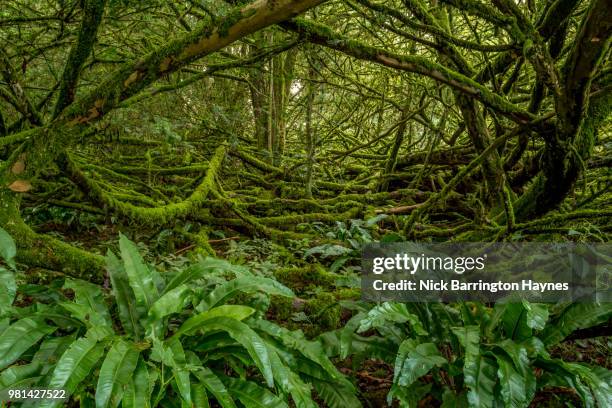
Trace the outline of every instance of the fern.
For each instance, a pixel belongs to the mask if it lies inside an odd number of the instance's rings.
[[[546,348],[562,340],[574,330],[591,326],[610,318],[611,310],[608,304],[569,304],[552,313],[555,308],[523,301],[519,303],[499,303],[492,309],[480,304],[403,304],[385,303],[373,307],[368,313],[358,312],[341,331],[323,334],[319,339],[328,355],[357,359],[377,357],[389,362],[394,354],[394,379],[388,397],[389,405],[396,399],[403,407],[417,406],[424,387],[436,383],[426,394],[435,397],[443,407],[529,407],[537,390],[552,386],[573,387],[586,406],[606,407],[611,405],[611,372],[603,368],[551,359]],[[364,338],[355,333],[372,329],[380,334]],[[535,370],[543,370],[543,374],[536,378]]]
[[[88,400],[93,394],[96,407],[154,407],[176,400],[187,406],[208,407],[213,400],[222,407],[286,407],[292,404],[298,407],[317,407],[311,394],[313,389],[333,407],[339,407],[342,400],[358,404],[353,387],[326,357],[319,343],[307,340],[301,332],[292,332],[262,319],[261,305],[256,296],[266,295],[294,296],[289,289],[272,280],[253,276],[249,271],[220,260],[209,258],[188,267],[169,279],[145,263],[134,243],[120,235],[121,258],[109,252],[106,259],[112,288],[109,294],[94,284],[77,280],[67,280],[63,288],[75,294],[70,299],[65,297],[56,304],[24,309],[5,304],[18,319],[7,325],[0,339],[0,390],[21,385],[44,388],[63,388],[74,399]],[[109,302],[118,310],[118,319],[113,319],[108,307]],[[57,407],[60,401],[46,400],[40,406]],[[244,304],[227,304],[239,298]]]

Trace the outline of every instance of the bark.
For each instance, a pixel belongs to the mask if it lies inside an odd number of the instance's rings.
[[[13,238],[18,246],[17,261],[32,267],[38,267],[61,272],[73,277],[98,283],[102,283],[104,270],[104,257],[72,246],[49,236],[35,233],[30,227],[25,224],[19,213],[19,198],[5,189],[0,189],[0,224]]]
[[[399,124],[394,141],[389,153],[384,169],[383,176],[392,174],[395,170],[397,164],[398,154],[404,139],[405,134],[407,127],[408,105],[402,111],[400,126]],[[378,188],[378,192],[386,192],[389,186],[390,178],[383,177]]]
[[[257,148],[262,151],[267,149],[268,141],[268,122],[269,118],[267,98],[266,97],[268,88],[265,71],[265,64],[262,62],[249,71],[249,88],[251,99],[251,103],[253,114],[255,136]],[[251,45],[251,55],[256,55],[259,51],[258,47]],[[264,39],[262,33],[258,33],[255,38],[261,43]]]
[[[564,66],[564,74],[561,95],[555,99],[558,118],[555,132],[549,135],[544,135],[546,146],[543,154],[541,171],[529,191],[520,198],[515,205],[516,215],[518,221],[542,215],[556,208],[573,188],[581,172],[585,162],[589,159],[596,139],[598,129],[609,114],[612,103],[612,98],[607,91],[589,101],[591,82],[610,46],[612,25],[612,5],[607,0],[595,0],[591,4],[586,16],[583,20],[577,38]]]
[[[268,89],[267,88],[264,74],[261,69],[264,69],[260,66],[252,71],[250,74],[249,88],[251,96],[251,101],[253,113],[255,135],[257,148],[264,151],[267,147],[268,135],[268,116],[267,107],[264,90]]]
[[[37,110],[34,105],[30,100],[20,79],[18,73],[12,65],[10,60],[5,50],[0,47],[0,74],[6,83],[11,92],[12,98],[10,101],[18,112],[22,114],[25,119],[35,126],[39,126],[42,125],[42,120]]]
[[[77,42],[70,52],[63,71],[61,85],[57,102],[55,106],[53,117],[57,117],[65,107],[71,104],[74,100],[78,81],[82,68],[90,54],[93,48],[96,39],[98,28],[102,20],[106,3],[106,0],[85,0],[83,7],[83,17],[79,31]]]
[[[307,169],[305,188],[305,193],[307,198],[312,198],[313,174],[315,159],[315,149],[316,145],[315,136],[316,132],[313,128],[313,113],[315,97],[315,89],[316,85],[312,82],[315,80],[316,70],[311,66],[309,70],[309,81],[307,85],[307,89],[306,124],[306,133]]]

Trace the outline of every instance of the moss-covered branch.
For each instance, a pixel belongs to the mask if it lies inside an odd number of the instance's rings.
[[[486,158],[489,155],[505,142],[519,133],[519,128],[496,139],[474,159],[469,164],[465,166],[437,193],[432,195],[420,206],[412,211],[404,229],[406,233],[411,232],[417,220],[428,211],[429,211],[436,205],[445,199],[448,195],[462,180],[479,166]]]
[[[13,194],[7,190],[0,188],[0,226],[6,230],[14,239],[18,247],[17,260],[31,267],[38,267],[61,272],[73,277],[99,283],[102,283],[104,274],[104,257],[77,248],[50,236],[35,233],[22,219],[19,212],[19,199]]]
[[[78,81],[81,70],[90,54],[96,39],[97,32],[103,16],[107,0],[83,0],[83,16],[80,27],[77,42],[71,49],[63,71],[59,93],[55,107],[53,117],[57,117],[65,107],[71,104],[74,100]]]
[[[433,62],[427,58],[409,55],[402,55],[366,44],[337,33],[329,27],[303,18],[299,18],[291,21],[282,23],[281,26],[304,35],[312,42],[340,51],[359,59],[366,60],[393,68],[423,75],[445,84],[462,93],[481,102],[491,108],[519,123],[525,124],[535,119],[535,116],[508,101],[503,97],[494,93],[479,83],[447,67]]]
[[[101,189],[99,185],[84,173],[76,164],[67,157],[65,165],[73,181],[95,201],[102,203],[122,216],[136,221],[152,225],[162,225],[170,221],[185,217],[205,206],[210,192],[215,189],[216,178],[220,172],[227,150],[227,145],[220,145],[209,161],[208,170],[205,177],[188,198],[178,203],[173,203],[156,207],[141,207],[118,200]]]
[[[222,48],[247,35],[266,27],[296,16],[325,1],[323,0],[284,0],[272,2],[265,0],[258,0],[242,7],[236,7],[229,11],[225,17],[216,21],[211,25],[207,22],[202,23],[192,31],[143,57],[122,67],[102,81],[100,85],[66,109],[59,119],[74,124],[88,123],[101,117],[117,106],[117,104],[137,94],[162,76],[170,74],[190,63]]]

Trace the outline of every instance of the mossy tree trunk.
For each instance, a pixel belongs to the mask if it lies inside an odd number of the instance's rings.
[[[0,224],[14,239],[18,245],[17,260],[29,266],[42,268],[62,272],[70,276],[102,284],[104,273],[104,260],[102,256],[77,248],[50,236],[35,233],[23,220],[19,212],[19,197],[6,189],[0,189]]]
[[[95,42],[95,32],[88,31],[79,37],[85,44],[77,45],[68,63],[75,65],[64,69],[64,98],[58,102],[56,112],[62,112],[44,124],[29,102],[21,113],[37,128],[4,137],[1,146],[13,144],[18,146],[0,169],[0,225],[15,237],[19,248],[18,258],[26,264],[59,270],[71,275],[100,282],[102,275],[102,258],[49,237],[37,234],[25,224],[19,213],[19,194],[36,187],[37,175],[47,168],[49,162],[56,162],[81,140],[81,135],[94,123],[116,108],[118,104],[137,94],[157,80],[202,57],[217,51],[239,39],[263,28],[300,14],[325,0],[283,0],[272,3],[261,0],[234,9],[223,19],[216,21],[211,25],[204,23],[185,35],[134,61],[123,65],[103,80],[93,90],[71,102],[83,57],[81,52]],[[16,85],[14,70],[2,58],[0,71]],[[172,207],[181,211],[194,204],[192,200]],[[202,205],[202,194],[196,190],[195,204]],[[85,5],[93,6],[104,5],[103,1],[93,1]],[[14,164],[19,161],[23,163],[16,172]],[[27,95],[23,92],[19,94],[27,102]],[[23,91],[23,87],[13,87]]]
[[[608,53],[612,39],[612,4],[605,0],[596,0],[591,3],[586,15],[582,22],[578,36],[567,58],[559,79],[560,84],[552,84],[557,90],[555,101],[558,118],[555,128],[550,133],[542,135],[545,145],[540,172],[529,191],[519,199],[515,206],[516,216],[519,221],[542,215],[558,206],[573,188],[591,154],[600,125],[609,115],[612,102],[609,90],[595,98],[590,98],[593,77],[603,58]],[[609,78],[597,85],[602,88],[609,87],[611,82]]]

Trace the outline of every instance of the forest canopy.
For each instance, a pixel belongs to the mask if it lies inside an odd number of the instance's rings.
[[[146,407],[175,399],[193,402],[211,394],[220,406],[251,405],[236,395],[257,395],[286,407],[287,394],[296,406],[360,406],[374,383],[404,406],[437,406],[452,396],[471,406],[493,406],[496,397],[504,406],[528,406],[547,386],[569,390],[589,406],[604,406],[611,400],[607,364],[597,362],[592,376],[580,363],[565,362],[547,355],[571,337],[600,337],[609,333],[610,305],[568,305],[553,307],[521,303],[500,311],[496,305],[428,305],[416,311],[402,304],[366,305],[359,301],[359,255],[363,244],[380,241],[442,242],[546,241],[608,242],[612,231],[612,2],[604,0],[3,0],[0,7],[0,253],[17,280],[4,288],[8,304],[0,305],[0,332],[19,323],[39,334],[24,352],[55,330],[48,323],[53,301],[77,302],[68,308],[72,320],[87,316],[79,328],[63,320],[59,332],[77,337],[85,354],[98,357],[109,347],[138,379],[149,378],[158,398],[149,398]],[[173,356],[178,337],[197,333],[195,320],[183,319],[181,330],[168,316],[211,312],[216,320],[212,332],[227,330],[248,351],[231,357],[223,375],[209,369],[201,352],[221,352],[183,342],[186,351]],[[157,359],[177,370],[175,384],[164,391],[141,356],[127,345],[150,341]],[[222,276],[249,294],[272,297],[264,308],[227,304]],[[118,405],[128,391],[98,395],[74,377],[63,384],[83,402],[93,392],[98,406]],[[128,329],[117,285],[133,290],[139,323]],[[371,356],[365,377],[350,378],[338,360],[353,356],[355,365]],[[0,370],[32,365],[28,357],[12,359],[0,340]],[[101,346],[107,334],[90,334],[93,317],[122,341]],[[500,357],[492,342],[511,341],[518,353]],[[453,344],[438,350],[434,341],[418,342],[436,331],[440,340],[454,336]],[[252,345],[259,337],[275,338],[264,357]],[[466,376],[456,383],[446,364],[459,364]],[[258,371],[258,383],[246,381],[249,357]],[[197,295],[198,280],[210,272],[207,293]],[[531,367],[554,373],[542,379],[533,375]],[[114,384],[129,389],[136,402],[138,384]],[[35,377],[46,381],[51,369],[39,368]],[[0,374],[0,384],[6,387],[14,373]],[[416,360],[428,369],[406,372]],[[434,369],[436,380],[416,381]],[[391,371],[378,382],[374,370]],[[168,307],[168,292],[181,299]],[[304,364],[298,376],[291,358]],[[439,380],[440,391],[423,390]],[[314,403],[305,384],[315,387]],[[190,390],[190,379],[204,386]]]

